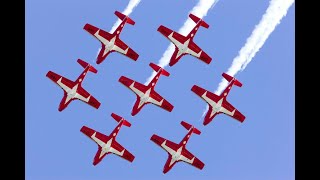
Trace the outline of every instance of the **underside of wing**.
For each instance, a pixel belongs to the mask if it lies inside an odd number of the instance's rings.
[[[123,158],[124,159],[130,161],[128,162],[132,162],[134,160],[135,156],[133,155],[127,150],[118,143],[119,142],[113,141],[111,146],[112,148],[112,153],[113,153]]]
[[[191,88],[191,92],[192,91],[200,97],[205,100],[208,99],[209,99],[215,102],[218,102],[220,97],[213,93],[207,90],[196,85],[195,85]]]
[[[88,104],[97,109],[99,108],[101,103],[94,97],[87,92],[86,90],[81,87],[80,86],[77,90],[77,92],[76,97],[80,100]]]
[[[62,76],[51,71],[49,71],[46,75],[46,76],[58,85],[64,90],[66,91],[67,90],[71,89],[75,84],[74,82]]]
[[[235,108],[227,101],[225,101],[227,100],[223,101],[221,111],[223,113],[230,116],[235,119],[241,122],[241,123],[245,120],[245,116]]]
[[[158,31],[176,45],[181,44],[185,43],[186,37],[166,27],[162,25],[160,27],[159,25]]]
[[[102,41],[101,36],[104,40],[105,39],[109,41],[111,40],[112,36],[111,34],[103,30],[92,25],[87,23],[83,28],[85,30],[96,38],[100,41]]]
[[[99,147],[104,145],[108,140],[108,136],[105,135],[86,126],[83,126],[80,130],[80,131],[91,139],[98,144]]]
[[[207,64],[209,64],[211,62],[212,58],[205,52],[192,41],[191,41],[188,46],[188,53],[193,56],[199,59]]]
[[[174,106],[161,96],[158,93],[154,91],[152,91],[150,95],[150,97],[149,101],[154,104],[170,112],[172,111]]]
[[[146,86],[142,84],[131,79],[124,76],[122,76],[119,78],[119,82],[120,82],[131,90],[135,93],[140,96],[146,92],[147,88]]]
[[[201,161],[191,153],[187,150],[185,148],[182,152],[182,161],[183,161],[190,164],[191,165],[199,169],[203,169],[204,165],[205,164]]]
[[[117,38],[115,42],[114,50],[130,58],[135,61],[138,59],[139,55],[132,49],[122,41],[118,38]]]
[[[162,137],[159,136],[155,134],[149,139],[161,147],[165,150],[170,154],[172,154],[176,151],[177,151],[179,146],[175,143]]]

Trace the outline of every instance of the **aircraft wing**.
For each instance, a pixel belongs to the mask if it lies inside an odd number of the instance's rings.
[[[133,155],[127,150],[118,143],[119,142],[113,141],[111,145],[111,147],[110,151],[115,154],[129,161],[130,162],[132,162],[134,160],[135,156]]]
[[[120,82],[131,90],[136,94],[139,96],[141,96],[146,92],[147,88],[146,86],[142,84],[131,79],[124,76],[122,76],[119,78],[119,82]]]
[[[98,109],[101,103],[94,97],[87,92],[86,90],[81,87],[78,87],[77,92],[75,97],[80,100],[88,104],[97,109]]]
[[[205,52],[192,41],[189,42],[189,43],[187,52],[191,55],[195,57],[208,64],[211,62],[212,58]]]
[[[226,100],[224,101],[223,101],[221,110],[220,111],[225,114],[230,116],[235,119],[241,122],[241,123],[245,120],[245,116],[235,108],[228,102]]]
[[[165,99],[156,92],[154,91],[153,90],[150,94],[150,97],[148,101],[170,112],[171,112],[173,108],[173,105],[171,104]]]
[[[203,99],[207,102],[210,100],[216,102],[218,102],[220,97],[213,93],[196,85],[194,85],[191,89],[192,91]]]
[[[92,25],[87,23],[83,28],[85,30],[96,38],[101,42],[103,43],[103,39],[105,39],[109,41],[112,39],[112,35],[109,33]]]
[[[99,147],[103,147],[107,141],[108,140],[108,136],[105,135],[86,126],[84,126],[79,130],[83,133],[97,143]]]
[[[161,147],[165,150],[171,155],[175,153],[178,149],[179,146],[175,143],[171,141],[161,137],[155,134],[151,137],[151,139],[152,141]]]
[[[74,82],[66,78],[51,71],[49,71],[46,75],[46,76],[58,85],[65,91],[68,91],[72,89],[72,88],[75,84]]]
[[[183,149],[182,153],[181,160],[188,163],[193,166],[200,169],[203,169],[204,165],[205,164],[201,161],[186,149]]]
[[[138,59],[139,55],[132,49],[122,41],[118,38],[115,41],[115,47],[114,45],[113,50],[117,51],[117,52],[121,53],[126,56],[130,58],[135,61]]]
[[[173,43],[176,45],[176,46],[184,43],[186,39],[186,37],[166,27],[162,25],[160,27],[159,25],[158,31],[167,38]]]

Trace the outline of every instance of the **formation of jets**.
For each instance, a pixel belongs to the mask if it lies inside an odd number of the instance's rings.
[[[145,104],[151,103],[160,107],[169,112],[173,110],[174,106],[159,94],[154,89],[161,75],[170,76],[170,73],[163,68],[151,62],[149,65],[156,73],[147,86],[122,75],[118,81],[135,93],[137,98],[130,115],[134,116],[139,113]],[[82,28],[88,32],[100,41],[102,46],[97,57],[96,62],[98,64],[102,63],[111,52],[118,52],[135,61],[139,58],[138,54],[121,40],[119,36],[123,28],[126,23],[133,25],[136,23],[131,18],[115,10],[115,15],[122,21],[113,33],[109,33],[88,23]],[[193,14],[188,15],[196,24],[186,37],[162,25],[157,29],[160,33],[169,39],[175,46],[175,50],[170,59],[169,65],[173,66],[180,60],[183,55],[189,54],[210,65],[212,58],[192,41],[200,27],[209,28],[207,23]],[[100,107],[101,103],[93,96],[82,87],[82,83],[88,72],[98,73],[97,69],[83,60],[79,59],[76,61],[85,69],[74,82],[51,71],[45,75],[62,88],[64,92],[63,97],[58,107],[58,111],[63,111],[69,104],[73,100],[78,99],[97,109]],[[226,99],[233,85],[241,87],[242,83],[235,78],[225,73],[221,74],[229,83],[223,92],[219,95],[213,93],[201,87],[194,85],[190,90],[200,97],[208,104],[209,108],[203,120],[203,125],[209,124],[217,114],[222,113],[226,114],[242,123],[245,119],[245,116],[230,104]],[[136,157],[116,141],[116,138],[122,125],[130,127],[131,123],[119,115],[112,113],[111,116],[119,123],[108,136],[101,133],[86,126],[84,126],[79,130],[98,145],[98,150],[93,160],[93,166],[97,165],[106,155],[112,153],[132,163]],[[186,149],[187,142],[193,133],[200,135],[201,131],[185,121],[181,121],[181,125],[189,131],[178,145],[173,142],[155,134],[151,136],[150,140],[157,144],[168,153],[168,158],[163,169],[163,173],[167,173],[176,163],[182,161],[202,170],[205,164]]]

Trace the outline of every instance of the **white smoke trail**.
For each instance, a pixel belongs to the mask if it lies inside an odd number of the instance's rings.
[[[126,15],[129,16],[131,14],[135,7],[139,4],[141,0],[130,0],[127,6],[123,12],[121,13]],[[121,21],[122,20],[118,19],[111,29],[110,32],[111,33],[118,27],[121,22]]]
[[[192,10],[189,12],[191,13],[202,19],[203,17],[207,15],[208,10],[214,7],[214,5],[220,0],[199,0],[199,1],[196,6],[194,6]],[[171,57],[174,51],[175,47],[171,42],[169,46],[166,50],[159,61],[158,65],[163,68],[168,65],[170,61],[170,57]],[[194,23],[189,17],[185,22],[183,26],[179,29],[178,33],[182,34],[183,35],[187,35],[187,33],[191,31],[194,26]],[[156,74],[155,70],[151,75],[146,81],[145,85],[149,83]]]
[[[247,39],[246,43],[240,50],[237,57],[235,57],[231,65],[226,73],[233,76],[239,71],[243,71],[263,45],[269,36],[274,30],[278,24],[280,24],[282,18],[286,15],[289,8],[294,2],[294,0],[272,0],[269,2],[269,6],[266,11],[259,23],[255,28],[252,33]],[[225,79],[223,79],[219,84],[215,94],[220,94],[227,87],[228,83]],[[203,114],[203,117],[207,111],[209,107],[207,105],[206,109]]]
[[[237,57],[235,57],[231,65],[226,73],[233,76],[239,71],[243,71],[263,45],[269,36],[274,30],[278,24],[280,24],[281,19],[286,15],[289,8],[294,2],[294,0],[271,0],[267,9],[265,13],[259,23],[255,28],[252,33],[247,39],[246,43],[240,50]],[[227,86],[227,82],[224,78],[219,84],[217,89],[214,93],[220,94]]]

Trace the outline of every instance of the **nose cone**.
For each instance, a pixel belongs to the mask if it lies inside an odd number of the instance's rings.
[[[96,166],[99,162],[100,161],[94,160],[93,163],[94,166]]]
[[[170,61],[169,64],[170,68],[171,67],[176,64],[177,61],[173,62],[175,61]]]
[[[163,171],[164,175],[165,174],[171,169],[167,168],[164,168]]]
[[[61,103],[58,108],[59,113],[60,112],[63,111],[66,107],[66,105],[65,105],[62,103]]]
[[[134,116],[139,112],[137,110],[133,109],[131,113],[132,116]]]
[[[205,118],[203,122],[203,126],[204,124],[205,126],[211,122],[212,121],[208,118]]]
[[[99,54],[96,61],[96,64],[102,64],[100,63],[104,60],[100,54]]]
[[[170,67],[176,64],[179,60],[181,56],[177,57],[179,58],[174,58],[176,57],[176,53],[174,53],[171,58],[169,64]]]

